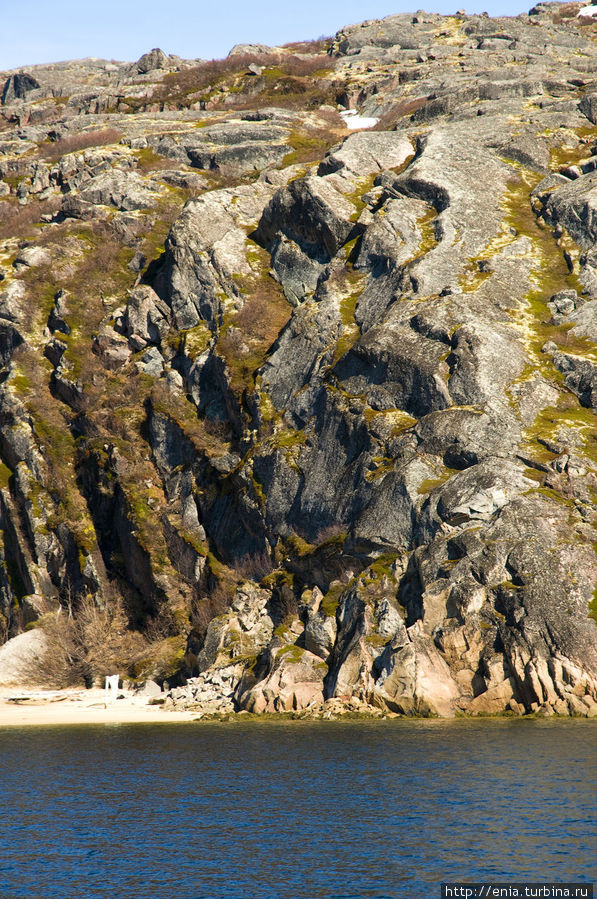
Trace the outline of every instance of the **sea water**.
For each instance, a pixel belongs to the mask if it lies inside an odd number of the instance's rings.
[[[597,720],[490,720],[422,721],[397,719],[388,721],[305,722],[301,721],[9,728],[0,729],[0,899],[105,897],[111,899],[374,899],[439,899],[441,881],[508,881],[591,882],[597,873]]]

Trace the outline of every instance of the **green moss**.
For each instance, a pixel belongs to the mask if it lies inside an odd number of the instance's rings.
[[[574,503],[572,499],[564,496],[554,489],[543,486],[536,489],[541,494],[546,497],[570,508],[575,508]]]
[[[421,234],[421,241],[414,257],[409,262],[414,261],[428,254],[438,243],[436,235],[434,222],[438,214],[436,208],[432,207],[422,216],[417,221],[417,226]]]
[[[342,249],[347,260],[351,261],[355,260],[362,238],[361,234],[360,236],[355,237],[348,241],[343,245]]]
[[[207,550],[203,542],[191,531],[180,526],[177,530],[178,536],[194,550],[199,555],[205,558],[207,554]]]
[[[225,572],[225,567],[215,556],[211,551],[207,551],[206,557],[210,570],[216,577],[221,575]]]
[[[530,192],[542,176],[520,169],[521,179],[509,183],[503,205],[507,223],[519,235],[525,236],[531,241],[533,249],[531,258],[533,262],[530,277],[534,285],[521,306],[510,311],[514,323],[518,328],[533,366],[547,378],[561,382],[549,357],[540,351],[548,339],[563,347],[571,343],[567,333],[572,325],[554,326],[549,324],[551,313],[546,304],[554,293],[564,289],[575,289],[582,293],[582,288],[575,274],[570,273],[562,252],[555,242],[550,229],[537,219],[530,202]],[[590,343],[584,340],[573,343],[586,353],[591,349]]]
[[[148,172],[163,169],[166,161],[164,157],[159,155],[151,146],[132,151],[138,160],[138,167],[141,172]]]
[[[13,366],[9,382],[11,386],[19,396],[23,397],[28,395],[31,389],[31,382],[27,374],[17,365],[13,363]]]
[[[318,161],[334,143],[338,137],[337,133],[321,130],[310,132],[293,130],[286,141],[291,149],[285,156],[282,162],[282,167]]]
[[[458,469],[446,468],[442,474],[436,478],[427,478],[418,486],[418,494],[427,494],[446,483],[453,475],[458,473]]]
[[[371,646],[377,649],[385,645],[389,642],[387,637],[383,636],[379,634],[370,634],[365,637],[365,642]]]
[[[372,189],[377,173],[375,172],[367,176],[358,180],[357,185],[351,193],[343,194],[345,198],[355,207],[355,212],[351,215],[350,220],[356,222],[365,208],[366,204],[362,196]]]
[[[230,451],[230,445],[225,439],[212,429],[210,431],[208,423],[198,417],[197,408],[194,403],[185,397],[169,390],[162,381],[155,382],[150,378],[147,386],[150,391],[152,408],[158,413],[167,417],[193,445],[198,452],[207,457],[224,455]],[[127,409],[126,416],[130,414]]]
[[[566,131],[562,132],[560,129],[559,136],[562,142],[559,146],[551,148],[550,155],[550,168],[554,170],[578,164],[592,155],[592,143],[578,143],[574,146],[566,145]],[[597,137],[597,128],[588,126],[575,129],[570,129],[574,140],[579,139],[593,138]]]
[[[506,590],[518,590],[522,587],[513,583],[512,581],[507,580],[502,582],[498,586],[497,584],[498,588],[502,588]]]
[[[379,579],[385,577],[395,581],[395,575],[393,570],[393,566],[396,562],[397,556],[392,554],[384,554],[369,565],[367,569],[367,573],[370,573],[374,579]]]
[[[334,276],[338,291],[342,294],[340,301],[340,318],[342,325],[342,332],[336,343],[332,362],[332,366],[336,364],[354,345],[361,335],[360,329],[355,319],[356,307],[366,279],[366,274],[354,271],[351,264],[347,263],[344,269]]]
[[[263,486],[251,470],[250,474],[251,484],[252,485],[254,494],[261,509],[265,509],[266,503],[266,496],[264,491]]]
[[[284,660],[292,664],[296,664],[301,662],[306,651],[305,649],[294,644],[288,644],[280,649],[277,654],[277,658],[284,658]]]
[[[13,475],[13,473],[10,468],[0,461],[0,489],[7,489],[9,486],[10,480]]]
[[[395,437],[417,424],[417,419],[402,410],[375,410],[368,406],[363,411],[364,419],[368,425],[374,423],[376,418],[383,417],[391,427],[390,437]]]
[[[170,568],[170,562],[161,522],[160,514],[163,502],[163,495],[160,489],[154,486],[149,487],[130,476],[125,479],[121,477],[120,485],[126,498],[129,514],[138,543],[150,556],[154,570],[163,571]]]
[[[396,459],[389,457],[374,456],[372,461],[375,466],[374,470],[370,470],[365,473],[365,480],[370,483],[371,483],[384,477],[395,469]]]
[[[593,597],[589,604],[589,617],[593,619],[597,626],[597,586],[593,592]]]
[[[287,555],[294,555],[300,557],[308,556],[315,548],[314,544],[311,544],[293,532],[292,534],[285,539],[285,543],[287,550]]]
[[[597,466],[597,444],[595,436],[595,430],[597,426],[597,417],[594,410],[583,407],[577,397],[569,393],[562,393],[558,401],[558,406],[547,406],[539,412],[531,426],[525,430],[523,446],[529,455],[541,462],[550,462],[556,456],[539,441],[543,440],[555,443],[561,443],[562,437],[570,439],[566,431],[572,431],[582,448],[583,454]]]
[[[342,529],[328,537],[324,537],[316,548],[320,551],[324,549],[338,548],[342,548],[347,538],[348,532]],[[324,535],[326,529],[324,529]]]
[[[326,617],[335,617],[336,611],[338,607],[340,597],[346,588],[346,585],[338,584],[334,584],[329,590],[322,599],[320,605],[320,609]]]
[[[207,349],[213,336],[211,331],[206,324],[202,322],[195,327],[179,333],[184,350],[186,356],[193,361]]]
[[[478,263],[481,258],[486,258],[487,254],[485,251],[481,256],[471,258],[465,266],[463,271],[459,276],[458,283],[464,293],[469,293],[477,291],[487,279],[491,277],[491,272],[480,270]]]
[[[306,435],[303,429],[283,428],[275,432],[272,437],[268,439],[268,443],[274,447],[280,449],[304,446],[306,442]]]
[[[563,375],[556,370],[549,355],[540,351],[547,341],[552,341],[564,350],[597,362],[594,344],[584,338],[573,339],[568,333],[572,325],[550,325],[551,312],[546,304],[553,294],[564,289],[583,290],[575,274],[570,272],[561,247],[555,243],[551,230],[537,219],[530,202],[530,192],[541,177],[518,166],[520,179],[510,183],[504,200],[504,209],[508,226],[515,229],[516,234],[526,236],[533,246],[531,280],[534,285],[518,308],[509,310],[513,321],[523,340],[530,362],[514,384],[533,378],[538,371],[548,380],[558,386],[563,385]],[[581,407],[579,401],[568,393],[562,393],[556,407],[549,407],[540,411],[532,425],[524,433],[524,446],[527,452],[540,461],[550,461],[554,456],[538,442],[538,438],[558,441],[561,428],[572,428],[583,442],[588,455],[595,456],[594,431],[596,420],[594,413]],[[510,389],[511,403],[516,401]]]
[[[542,485],[544,481],[545,477],[545,473],[536,469],[528,467],[525,467],[524,472],[524,476],[528,479],[536,481],[538,484]]]

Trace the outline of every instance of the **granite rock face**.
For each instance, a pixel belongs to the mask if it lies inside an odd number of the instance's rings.
[[[0,458],[0,626],[5,639],[33,620],[56,621],[66,606],[83,623],[91,602],[114,622],[108,632],[130,677],[169,682],[169,703],[219,714],[235,710],[324,714],[326,707],[366,708],[377,714],[597,714],[596,501],[597,322],[595,56],[592,20],[576,19],[568,5],[539,5],[529,15],[507,18],[406,14],[344,28],[327,47],[301,45],[301,51],[244,46],[216,65],[176,59],[154,49],[131,66],[92,60],[6,74],[0,118]],[[338,109],[380,119],[376,130],[348,131]],[[91,635],[82,628],[81,651],[89,661]]]

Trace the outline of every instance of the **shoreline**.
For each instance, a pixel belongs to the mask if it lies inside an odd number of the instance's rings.
[[[344,722],[357,721],[380,722],[395,721],[455,723],[465,721],[571,721],[588,720],[583,717],[533,714],[521,716],[512,714],[474,715],[459,715],[444,718],[400,715],[395,713],[373,714],[364,710],[337,707],[322,715],[321,710],[286,712],[254,715],[245,711],[237,712],[214,713],[201,708],[185,709],[164,708],[154,697],[127,690],[119,690],[117,699],[106,705],[104,689],[75,689],[53,690],[2,686],[0,690],[0,729],[18,727],[89,725],[106,725],[247,722]]]
[[[0,691],[0,728],[9,727],[47,725],[159,723],[191,722],[197,718],[197,712],[166,709],[157,704],[151,704],[151,697],[125,690],[119,690],[117,699],[106,706],[104,689],[88,689],[54,690],[11,688],[2,687]]]

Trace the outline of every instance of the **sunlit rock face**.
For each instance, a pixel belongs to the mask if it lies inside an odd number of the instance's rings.
[[[151,678],[174,687],[169,702],[217,712],[322,714],[339,707],[408,715],[500,714],[597,715],[596,535],[597,281],[597,96],[592,88],[597,64],[591,17],[576,4],[540,4],[527,15],[510,18],[405,14],[343,28],[331,41],[280,48],[242,46],[222,62],[183,61],[154,49],[132,65],[88,60],[4,73],[0,117],[0,632],[4,641],[40,621],[56,661],[48,678],[94,681],[108,664],[138,683]]]

